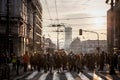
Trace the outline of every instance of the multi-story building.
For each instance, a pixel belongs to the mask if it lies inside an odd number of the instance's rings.
[[[113,53],[114,41],[114,27],[113,14],[113,13],[111,9],[107,11],[107,43],[108,49],[108,53]]]
[[[41,44],[42,46],[42,8],[41,3],[37,0],[28,0],[28,8],[27,9],[29,18],[28,16],[28,37],[27,35],[29,43],[28,46],[28,50],[31,52],[38,52],[42,51]]]
[[[69,47],[72,41],[72,28],[70,27],[65,27],[65,49],[67,50]]]
[[[76,54],[76,53],[80,53],[81,52],[80,39],[78,37],[74,39],[69,46],[69,48],[68,52],[72,52],[71,51]]]
[[[41,21],[42,23],[42,15],[41,17],[42,12],[42,8],[40,2],[37,0],[1,0],[0,3],[0,51],[5,53],[7,52],[11,54],[14,53],[18,55],[24,54],[26,50],[27,51],[33,52],[35,50],[39,50],[35,48],[38,46],[37,43],[40,47],[42,31]]]
[[[81,47],[81,52],[85,53],[89,53],[92,52],[97,53],[98,41],[98,40],[87,40],[85,41],[81,41],[80,45]],[[107,52],[107,40],[99,40],[99,42],[100,54],[101,52],[102,51]]]
[[[54,52],[52,51],[56,50],[56,46],[52,41],[50,38],[45,38],[44,43],[44,50],[45,52],[43,53],[50,52]]]
[[[120,24],[120,15],[119,17],[120,11],[120,0],[115,0],[115,4],[114,7],[111,3],[111,8],[108,10],[107,15],[107,33],[108,47],[108,51],[109,53],[113,53],[115,51],[119,51],[120,53],[120,44],[119,46],[120,42],[120,26],[119,28]]]
[[[82,53],[80,52],[85,53],[97,53],[98,41],[98,40],[92,40],[80,41],[80,39],[78,37],[76,38],[71,42],[70,49],[69,50],[75,53]],[[99,42],[100,54],[102,51],[107,52],[107,41],[105,40],[99,40]]]
[[[113,26],[115,27],[114,30],[114,35],[115,33],[114,38],[114,49],[116,49],[119,53],[120,51],[120,44],[119,46],[120,42],[120,0],[116,0],[114,8],[114,21],[115,25]]]

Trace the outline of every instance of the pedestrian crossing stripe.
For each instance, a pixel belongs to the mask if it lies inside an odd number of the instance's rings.
[[[38,72],[39,71],[34,71],[33,73],[26,78],[26,80],[29,80],[35,77],[36,74],[37,76]]]
[[[91,72],[87,73],[91,76],[93,76],[93,73]]]
[[[94,80],[105,80],[103,79],[97,75],[95,73],[93,76]]]
[[[56,71],[55,71],[53,76],[53,80],[60,80],[60,75],[56,73],[58,72]]]
[[[45,80],[49,72],[42,74],[40,78],[38,79],[41,80]]]
[[[67,80],[75,80],[71,74],[72,73],[67,72],[65,73]]]
[[[82,80],[91,80],[84,75],[84,74],[80,73],[78,74]]]

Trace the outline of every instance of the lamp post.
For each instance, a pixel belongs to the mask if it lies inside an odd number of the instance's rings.
[[[10,26],[10,22],[9,9],[9,2],[10,4],[9,0],[7,0],[7,14],[6,18],[7,20],[6,33],[6,38],[5,51],[6,55],[8,52],[10,55],[10,41],[9,43],[10,37],[10,31],[11,33]]]
[[[88,52],[86,50],[86,44],[87,40],[86,40],[85,36],[83,36],[84,42],[84,46],[85,50],[84,48],[84,53]]]

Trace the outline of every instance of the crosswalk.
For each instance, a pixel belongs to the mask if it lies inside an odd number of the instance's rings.
[[[70,72],[66,71],[59,73],[56,71],[52,71],[52,73],[48,72],[44,73],[44,71],[39,72],[37,71],[34,71],[30,72],[30,74],[24,77],[19,77],[13,80],[90,80],[87,76],[80,72],[79,74],[78,74],[74,72]],[[91,76],[94,77],[97,76],[95,77],[99,78],[98,76],[94,75],[94,73],[87,73]],[[101,78],[97,80],[102,80],[104,79],[101,79]]]

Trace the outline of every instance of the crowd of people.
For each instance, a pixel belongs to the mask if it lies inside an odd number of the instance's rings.
[[[14,54],[12,54],[8,56],[8,54],[2,53],[0,56],[0,69],[4,70],[3,71],[3,73],[7,71],[6,70],[5,67],[9,68],[9,72],[11,72],[15,71],[17,76],[18,74],[19,76],[19,72],[20,68],[23,68],[24,66],[24,72],[27,71],[27,66],[29,62],[29,56],[27,52],[22,56],[18,56]]]
[[[85,69],[92,71],[95,69],[100,70],[105,70],[110,69],[111,66],[114,66],[114,69],[118,69],[120,72],[120,57],[119,57],[120,55],[116,53],[112,54],[105,53],[104,51],[98,54],[99,53],[89,53],[83,54],[81,53],[77,54],[72,52],[68,53],[67,54],[64,50],[60,50],[53,53],[51,53],[47,52],[46,54],[37,54],[37,53],[33,55],[30,55],[30,60],[31,70],[36,69],[40,70],[44,69],[45,72],[50,71],[50,72],[55,69],[56,70],[58,70],[58,72],[66,70],[70,71],[74,71],[79,73],[81,71]]]
[[[68,53],[66,51],[62,50],[59,50],[54,52],[38,53],[34,53],[34,54],[26,52],[23,56],[19,56],[19,57],[15,55],[12,55],[12,57],[5,56],[4,54],[0,55],[0,65],[4,63],[12,63],[12,69],[15,70],[16,70],[16,74],[20,74],[19,73],[20,66],[21,68],[22,66],[25,73],[28,69],[28,65],[30,65],[30,70],[37,70],[39,71],[44,70],[44,72],[50,71],[51,73],[53,69],[58,71],[58,73],[63,71],[65,70],[70,71],[74,71],[78,73],[83,70],[86,69],[92,71],[95,69],[100,70],[105,70],[110,67],[111,67],[111,63],[113,67],[114,65],[114,68],[119,70],[120,72],[120,55],[118,53],[110,54],[104,52],[98,53],[100,54],[96,53],[89,53],[83,54],[81,53],[77,54],[72,52]]]

